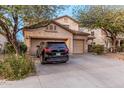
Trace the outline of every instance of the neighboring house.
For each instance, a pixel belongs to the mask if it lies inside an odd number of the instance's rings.
[[[87,43],[90,38],[88,37],[90,34],[80,31],[79,30],[79,25],[78,21],[77,21],[74,19],[66,15],[67,16],[63,16],[55,19],[51,21],[49,25],[45,27],[38,27],[34,29],[33,29],[30,27],[25,27],[23,31],[24,37],[25,42],[28,48],[28,52],[32,54],[33,55],[37,54],[36,53],[37,47],[35,47],[41,43],[39,42],[48,42],[46,41],[55,42],[65,42],[67,45],[69,49],[70,54],[77,53],[84,54],[82,53],[87,53],[87,47],[88,49]],[[38,25],[37,23],[36,25]]]
[[[96,38],[93,39],[88,41],[88,45],[90,45],[94,43],[95,44],[105,45],[104,46],[104,47],[109,48],[113,47],[112,46],[111,39],[107,37],[106,33],[102,30],[100,29],[95,29],[89,30],[85,28],[80,28],[80,31],[89,33],[90,34]],[[117,43],[116,41],[117,46],[121,46],[122,43],[124,43],[124,34],[123,36],[122,34],[117,37]]]
[[[5,37],[0,34],[0,53],[4,50],[4,46],[7,41]]]
[[[91,35],[95,37],[94,39],[88,41],[88,45],[97,44],[104,45],[104,47],[110,47],[110,42],[108,42],[108,39],[105,34],[104,31],[103,31],[100,29],[91,29],[93,30],[85,28],[80,28],[80,31],[89,33]]]

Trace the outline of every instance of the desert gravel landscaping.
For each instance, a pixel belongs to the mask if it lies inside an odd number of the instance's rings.
[[[89,88],[89,87],[93,88],[97,87],[100,88],[119,87],[119,88],[122,87],[124,88],[124,62],[121,60],[114,59],[103,56],[92,55],[90,54],[85,54],[87,55],[73,56],[71,57],[69,62],[68,63],[60,64],[51,64],[41,65],[37,59],[36,65],[37,69],[37,74],[36,76],[32,76],[22,80],[16,81],[10,81],[0,80],[0,87],[23,87],[23,88],[28,87],[32,87],[49,88],[53,88],[51,87],[58,88],[56,87],[65,88],[82,88],[86,87]]]
[[[117,53],[109,53],[105,54],[106,57],[116,59],[120,60],[124,60],[124,52],[121,52]]]

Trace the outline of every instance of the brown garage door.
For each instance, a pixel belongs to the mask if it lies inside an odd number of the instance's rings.
[[[41,41],[42,42],[65,42],[67,40],[55,40],[49,39],[51,40],[47,39],[48,40],[44,39],[31,39],[31,55],[36,55],[37,45],[39,45]]]
[[[82,40],[74,40],[73,44],[74,46],[74,53],[77,53],[82,54],[84,51],[84,41]]]

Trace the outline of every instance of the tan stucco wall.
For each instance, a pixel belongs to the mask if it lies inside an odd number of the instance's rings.
[[[4,46],[7,41],[5,37],[0,34],[0,43],[2,46],[2,51],[4,48]]]
[[[104,45],[104,47],[109,48],[112,46],[110,39],[107,37],[106,38],[106,33],[101,29],[91,29],[83,28],[83,31],[88,33],[92,33],[90,32],[94,31],[94,35],[95,39],[92,41],[95,42],[97,44]],[[89,39],[87,43],[90,44],[93,42],[90,40]],[[118,36],[118,38],[121,38],[121,36]],[[123,37],[123,36],[122,35],[122,37]]]
[[[69,18],[67,16],[66,18],[69,20],[65,21],[64,20],[65,17],[62,18],[55,20],[57,22],[64,25],[69,25],[69,28],[77,31],[79,30],[79,27],[78,23],[77,23]]]
[[[124,33],[122,33],[118,35],[117,38],[119,38],[124,39]]]
[[[87,36],[86,36],[74,35],[74,39],[80,39],[85,40],[83,39],[87,40]]]
[[[106,44],[105,43],[107,39],[105,34],[104,33],[101,29],[90,29],[92,30],[85,28],[84,27],[83,31],[89,33],[91,33],[93,30],[95,39],[93,39],[93,43],[94,42],[97,44],[103,45],[106,46]],[[91,44],[92,41],[90,40],[89,39],[88,44]]]
[[[48,38],[53,39],[51,38],[56,39],[54,38],[58,39],[56,38],[61,39],[68,39],[66,42],[69,49],[70,53],[73,53],[73,37],[72,33],[69,32],[63,29],[58,26],[57,25],[57,30],[55,31],[46,31],[46,30],[45,26],[44,28],[40,28],[31,30],[25,30],[24,32],[25,42],[27,45],[29,50],[31,46],[31,41],[30,37],[35,38],[43,38],[41,39],[45,38],[50,39]],[[51,24],[54,25],[56,24]]]

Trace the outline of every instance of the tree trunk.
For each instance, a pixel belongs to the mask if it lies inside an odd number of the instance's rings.
[[[14,42],[13,46],[14,48],[16,53],[14,54],[17,56],[19,56],[20,52],[20,49],[17,41],[15,42]]]
[[[16,54],[14,55],[19,56],[19,49],[17,46],[15,48]]]
[[[10,40],[13,47],[15,51],[15,55],[18,57],[20,53],[20,50],[18,42],[16,39],[17,38],[12,38],[12,40]]]

